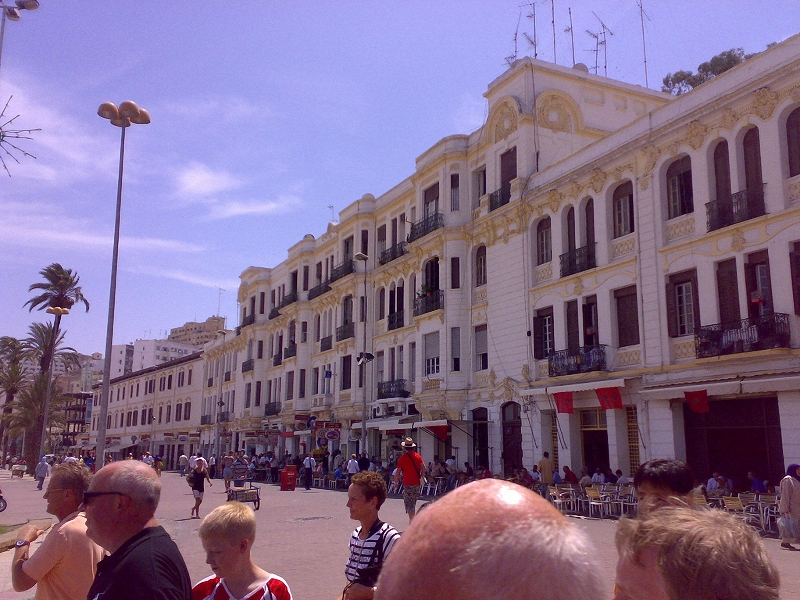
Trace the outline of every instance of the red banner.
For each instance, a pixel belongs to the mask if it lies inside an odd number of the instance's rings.
[[[710,410],[707,390],[701,390],[697,391],[687,391],[683,393],[692,411],[698,413],[708,413]]]
[[[623,409],[623,404],[619,388],[615,387],[610,387],[608,388],[599,388],[595,390],[597,396],[600,404],[604,410],[615,409]]]
[[[573,392],[558,392],[553,394],[555,401],[558,413],[574,414],[573,403]]]

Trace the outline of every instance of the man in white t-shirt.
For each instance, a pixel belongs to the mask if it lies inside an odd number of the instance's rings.
[[[314,458],[309,454],[307,454],[303,462],[305,481],[305,489],[310,491],[313,480],[313,472],[316,467],[316,462]]]
[[[189,458],[189,460],[188,465],[190,470],[194,470],[196,463],[197,456],[196,453],[192,453]]]
[[[144,454],[141,460],[146,464],[152,468],[155,461],[150,452],[149,451]]]

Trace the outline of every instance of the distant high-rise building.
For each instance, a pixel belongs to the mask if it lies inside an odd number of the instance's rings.
[[[205,322],[187,322],[183,326],[171,329],[168,340],[192,345],[197,347],[201,346],[215,338],[218,332],[225,328],[225,317],[213,316],[208,318]]]

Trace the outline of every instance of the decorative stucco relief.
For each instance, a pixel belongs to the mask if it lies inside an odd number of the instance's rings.
[[[617,258],[634,252],[636,248],[635,237],[631,235],[619,240],[614,240],[612,254],[612,258]]]
[[[694,233],[695,229],[695,223],[694,216],[693,214],[681,219],[676,219],[672,220],[667,223],[667,239],[671,241]]]
[[[571,118],[568,109],[560,99],[553,97],[548,97],[538,101],[538,119],[539,125],[553,131],[570,132],[572,128]]]
[[[517,130],[517,112],[510,104],[506,103],[497,110],[495,117],[494,136],[494,142],[496,143],[507,138],[512,133]]]
[[[755,90],[754,99],[750,109],[753,112],[761,119],[765,121],[771,117],[780,100],[780,95],[766,87]]]

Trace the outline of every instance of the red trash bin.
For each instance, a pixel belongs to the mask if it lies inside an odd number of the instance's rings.
[[[283,471],[281,471],[281,482],[280,491],[294,491],[296,487],[297,477],[297,470],[295,465],[287,465]]]

